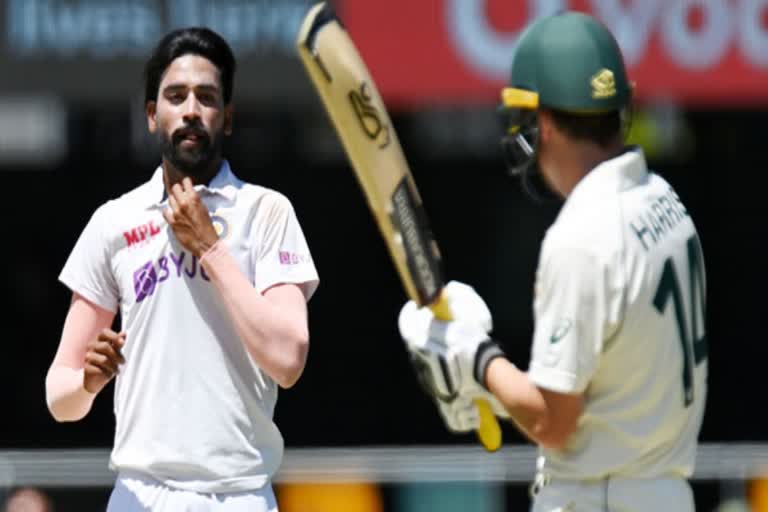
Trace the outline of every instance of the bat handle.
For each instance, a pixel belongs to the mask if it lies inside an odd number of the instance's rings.
[[[502,442],[502,435],[500,426],[496,417],[488,401],[481,399],[476,399],[475,403],[478,410],[480,424],[477,433],[478,438],[486,451],[491,452],[498,450]]]
[[[480,424],[477,433],[478,438],[485,449],[490,452],[494,452],[501,446],[502,438],[501,428],[495,415],[489,403],[483,399],[476,399],[475,404],[478,410]],[[446,321],[450,321],[453,317],[445,294],[441,294],[437,301],[429,306],[436,318]]]

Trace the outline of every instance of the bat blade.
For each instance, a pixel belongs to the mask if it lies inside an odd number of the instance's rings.
[[[445,283],[441,269],[440,253],[429,229],[420,198],[385,106],[365,64],[345,30],[325,4],[321,3],[313,7],[307,16],[300,32],[298,48],[301,59],[321,98],[347,154],[409,297],[421,305],[429,305],[436,302]]]
[[[445,282],[439,249],[432,233],[417,189],[384,103],[361,56],[345,29],[324,1],[312,7],[304,18],[297,40],[297,49],[305,69],[317,91],[339,137],[382,235],[407,295],[419,305],[430,307],[437,318],[451,320],[450,309],[442,293]],[[492,451],[501,445],[501,431],[489,405],[484,401],[478,401],[481,422],[478,434],[485,448]]]

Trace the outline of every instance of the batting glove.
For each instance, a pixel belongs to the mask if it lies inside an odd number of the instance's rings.
[[[419,308],[412,300],[405,304],[399,316],[399,329],[409,351],[420,381],[425,390],[440,403],[449,404],[461,397],[464,401],[482,397],[490,402],[495,414],[502,417],[508,417],[508,413],[485,387],[485,373],[490,362],[497,357],[504,357],[500,347],[488,336],[492,326],[491,314],[483,299],[469,286],[452,280],[443,290],[455,320],[445,322],[436,318],[428,308]]]
[[[435,401],[441,416],[446,426],[451,432],[458,433],[470,432],[478,429],[480,424],[479,413],[473,399],[469,397],[458,396],[452,402],[447,402],[437,399]]]

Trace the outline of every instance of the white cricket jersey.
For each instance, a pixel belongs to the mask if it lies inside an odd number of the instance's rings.
[[[672,187],[658,175],[648,172],[642,152],[636,149],[598,165],[578,183],[547,233],[542,246],[536,281],[534,338],[529,376],[537,386],[563,393],[584,393],[584,410],[575,433],[563,451],[544,450],[546,472],[563,479],[586,479],[613,476],[654,477],[662,475],[690,476],[693,471],[696,447],[706,399],[705,274],[699,240],[692,220]]]
[[[150,181],[97,209],[80,237],[59,278],[73,291],[107,310],[119,311],[127,339],[123,351],[126,361],[116,379],[114,403],[116,429],[111,461],[112,469],[144,473],[172,487],[201,492],[231,492],[257,489],[268,483],[282,461],[283,439],[272,419],[277,396],[277,384],[256,365],[237,334],[216,289],[195,257],[180,245],[161,214],[166,207],[162,167],[157,168]],[[259,293],[278,283],[304,283],[308,301],[319,281],[303,234],[289,200],[275,191],[238,180],[226,161],[209,185],[195,187],[208,209],[218,234]]]

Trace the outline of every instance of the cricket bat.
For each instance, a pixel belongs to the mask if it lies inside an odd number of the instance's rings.
[[[341,141],[389,251],[408,296],[421,306],[428,306],[438,319],[449,320],[453,317],[442,291],[445,283],[439,249],[430,230],[422,202],[385,106],[365,64],[346,30],[326,3],[321,1],[310,9],[303,20],[297,40],[298,52],[305,69],[316,89]],[[483,400],[477,400],[480,415],[479,440],[488,451],[495,451],[501,445],[501,430],[489,404]]]

